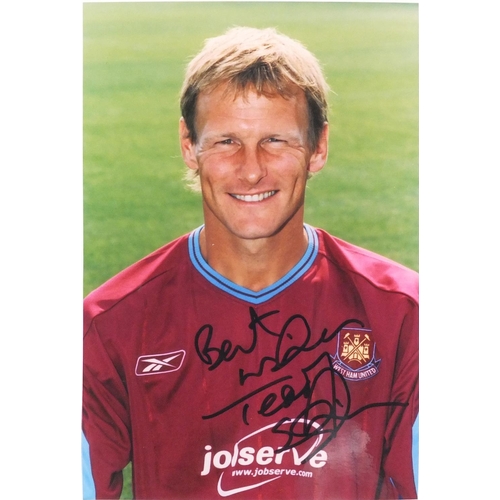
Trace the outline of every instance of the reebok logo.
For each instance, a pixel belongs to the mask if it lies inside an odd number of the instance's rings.
[[[176,371],[180,368],[184,360],[185,354],[186,354],[184,350],[179,350],[173,352],[140,356],[137,361],[135,372],[137,376],[153,375],[157,374],[168,373]]]

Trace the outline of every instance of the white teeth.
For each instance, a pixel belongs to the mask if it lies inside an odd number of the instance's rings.
[[[263,200],[273,195],[277,192],[273,190],[274,191],[270,191],[263,193],[251,195],[241,195],[233,194],[232,196],[239,200],[247,202],[258,202]]]

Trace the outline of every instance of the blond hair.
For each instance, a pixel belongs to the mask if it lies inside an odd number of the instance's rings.
[[[244,92],[250,88],[261,94],[268,96],[279,95],[285,98],[291,97],[298,88],[304,91],[307,102],[309,117],[308,138],[310,147],[315,150],[328,113],[327,96],[329,89],[317,59],[299,42],[279,33],[273,28],[260,29],[245,27],[236,27],[230,29],[223,35],[206,40],[203,48],[188,64],[181,92],[180,107],[192,143],[197,142],[197,134],[195,126],[197,98],[202,91],[208,92],[223,84],[227,84],[228,89],[236,93]]]

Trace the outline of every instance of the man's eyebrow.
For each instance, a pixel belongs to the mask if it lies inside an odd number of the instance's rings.
[[[232,137],[237,134],[235,134],[228,131],[220,132],[216,131],[214,132],[210,132],[206,134],[205,139],[210,140],[215,138],[224,137]]]

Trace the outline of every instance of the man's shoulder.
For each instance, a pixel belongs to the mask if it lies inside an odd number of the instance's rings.
[[[176,269],[188,260],[187,246],[188,242],[188,235],[184,235],[163,246],[121,271],[89,294],[84,300],[84,330],[86,331],[95,317],[105,312],[149,283],[158,278],[172,273]]]
[[[418,294],[419,276],[417,272],[401,264],[374,252],[348,242],[330,234],[323,230],[318,229],[325,257],[341,270],[351,275],[354,279],[363,281],[367,284],[383,291],[406,294],[418,303]]]

